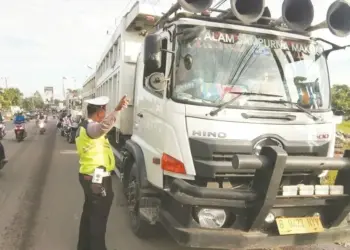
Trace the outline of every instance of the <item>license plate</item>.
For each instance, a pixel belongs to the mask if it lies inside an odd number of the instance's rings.
[[[304,217],[302,218],[276,218],[277,227],[280,234],[281,235],[302,234],[314,233],[323,232],[324,230],[323,226],[319,217]]]

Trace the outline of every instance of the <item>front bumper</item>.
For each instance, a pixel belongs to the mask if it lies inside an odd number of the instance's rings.
[[[190,247],[197,247],[215,249],[251,249],[281,246],[290,246],[350,240],[350,225],[346,220],[350,210],[350,151],[346,151],[343,158],[308,157],[298,156],[288,156],[281,148],[273,147],[263,147],[260,156],[250,155],[234,155],[232,162],[233,169],[255,169],[251,190],[224,189],[215,189],[195,186],[180,179],[174,180],[170,190],[165,197],[160,212],[160,221],[172,236],[179,244]],[[279,195],[280,184],[284,171],[323,170],[339,170],[335,185],[344,185],[344,195],[308,196],[285,197]],[[316,213],[320,213],[325,232],[319,233],[281,236],[278,232],[276,223],[267,225],[264,218],[271,212],[277,217],[296,217],[311,216]],[[231,224],[219,229],[209,229],[201,228],[193,216],[195,209],[202,208],[220,208],[227,211],[235,217]]]
[[[270,235],[256,231],[257,232],[247,232],[231,229],[210,229],[188,228],[182,227],[169,213],[162,211],[160,215],[160,220],[166,229],[179,245],[196,248],[219,249],[259,249],[276,247],[293,246],[327,243],[341,241],[349,240],[350,236],[350,227],[345,227],[330,229],[324,232],[316,234],[292,235],[285,236],[275,235]]]

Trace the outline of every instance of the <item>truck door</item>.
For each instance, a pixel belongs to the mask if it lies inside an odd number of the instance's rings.
[[[163,172],[160,164],[156,159],[161,159],[164,147],[164,125],[163,116],[166,94],[162,92],[155,92],[146,87],[145,80],[147,76],[144,70],[143,53],[141,53],[138,59],[136,67],[135,86],[135,97],[134,101],[135,105],[134,112],[134,123],[132,139],[142,148],[144,156],[148,179],[152,184],[161,188],[163,187]],[[167,75],[168,68],[166,63],[168,55],[166,51],[162,56],[164,64],[161,71]],[[162,47],[168,47],[168,37],[164,37],[162,41]]]

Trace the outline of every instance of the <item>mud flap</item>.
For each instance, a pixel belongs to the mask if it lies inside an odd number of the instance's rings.
[[[139,208],[140,216],[149,223],[149,224],[154,225],[158,222],[159,218],[160,205],[161,205],[160,199],[159,199],[155,197],[142,197],[139,202]]]

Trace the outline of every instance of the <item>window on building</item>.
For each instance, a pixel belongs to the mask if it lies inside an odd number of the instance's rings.
[[[111,91],[113,99],[112,102],[114,107],[115,106],[116,106],[118,100],[116,100],[117,98],[116,93],[117,95],[117,75],[118,73],[113,76],[112,93]]]
[[[109,52],[109,64],[111,68],[113,65],[113,45],[111,49]]]
[[[110,66],[109,54],[108,52],[105,59],[106,63],[106,70],[108,70]]]

